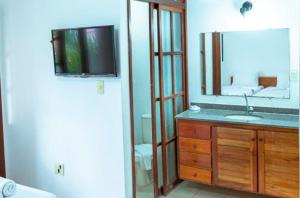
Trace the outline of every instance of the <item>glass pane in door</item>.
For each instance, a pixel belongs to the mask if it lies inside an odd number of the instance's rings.
[[[162,148],[160,145],[157,149],[157,155],[158,161],[157,159],[158,171],[158,186],[160,189],[163,185],[163,167],[162,162],[163,164],[162,160],[163,162],[162,155]]]
[[[167,136],[167,139],[173,138],[175,136],[174,127],[174,120],[173,105],[173,101],[174,100],[170,99],[166,101],[165,102],[165,106],[164,104],[165,112],[165,128]]]
[[[168,172],[167,170],[168,176],[167,174],[168,180],[168,184],[171,184],[176,181],[177,177],[177,167],[176,150],[176,141],[174,141],[167,145],[167,158]]]
[[[163,59],[163,68],[164,86],[164,97],[167,97],[172,95],[172,71],[171,56],[164,56]]]
[[[153,34],[154,38],[153,37],[154,44],[154,52],[158,52],[158,12],[157,10],[153,10],[153,30],[154,36]]]
[[[157,143],[161,143],[161,123],[160,108],[160,102],[156,102],[156,133]]]
[[[181,55],[177,55],[175,56],[174,57],[174,69],[175,87],[175,91],[176,93],[180,93],[183,92],[183,72],[182,68],[183,68],[182,56]]]
[[[174,51],[179,52],[177,51],[182,51],[182,21],[182,17],[181,13],[179,13],[173,12],[173,29],[174,47]]]
[[[160,73],[159,68],[160,68],[159,65],[159,57],[157,56],[155,56],[154,63],[154,68],[155,72],[154,70],[155,80],[155,97],[158,98],[160,97],[160,80],[159,71]]]
[[[161,13],[161,21],[162,27],[161,25],[162,33],[161,31],[162,39],[162,46],[163,52],[170,52],[171,50],[171,19],[171,15],[169,11],[165,10],[164,9]]]
[[[183,112],[184,110],[184,101],[182,96],[178,96],[180,97],[176,97],[176,114],[179,114]]]

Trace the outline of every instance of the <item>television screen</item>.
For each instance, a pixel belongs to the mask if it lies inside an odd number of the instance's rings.
[[[78,76],[76,75],[85,76],[93,75],[106,76],[117,76],[115,55],[114,30],[114,26],[104,26],[100,27],[93,27],[72,29],[68,29],[52,30],[52,37],[55,71],[55,75],[71,75]]]

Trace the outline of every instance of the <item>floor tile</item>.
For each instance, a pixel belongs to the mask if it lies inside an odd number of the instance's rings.
[[[183,182],[177,186],[173,191],[169,193],[167,197],[162,196],[161,198],[269,198],[271,197],[249,193],[241,192],[237,191],[223,188],[221,188],[190,182]],[[145,198],[143,197],[137,197],[140,198]],[[144,197],[147,198],[149,197]]]

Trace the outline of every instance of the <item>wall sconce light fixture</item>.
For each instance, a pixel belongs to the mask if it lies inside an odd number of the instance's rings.
[[[246,3],[245,1],[240,9],[240,12],[244,17],[248,11],[249,12],[252,8],[253,6],[252,2],[248,1],[246,1]]]

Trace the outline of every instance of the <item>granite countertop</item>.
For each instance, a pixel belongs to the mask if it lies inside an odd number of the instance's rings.
[[[237,124],[252,125],[263,126],[276,127],[294,129],[298,129],[299,125],[299,117],[298,115],[288,114],[266,113],[259,112],[255,112],[252,114],[264,117],[260,120],[250,120],[252,121],[244,120],[240,120],[230,119],[225,117],[226,115],[235,114],[245,114],[245,111],[220,110],[218,109],[210,109],[200,108],[202,109],[198,112],[193,112],[189,110],[177,115],[175,119],[194,120],[211,122],[226,123]]]

